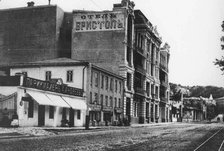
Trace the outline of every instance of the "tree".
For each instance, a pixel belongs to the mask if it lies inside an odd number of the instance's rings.
[[[215,65],[218,65],[220,67],[221,71],[224,71],[224,56],[222,56],[221,59],[216,59],[215,61]],[[221,49],[224,50],[224,36],[223,36],[220,38],[221,42]],[[221,27],[222,27],[222,31],[224,32],[224,22],[223,20]]]
[[[210,122],[211,120],[211,119],[215,118],[216,114],[215,107],[217,107],[213,104],[207,104],[207,117]]]

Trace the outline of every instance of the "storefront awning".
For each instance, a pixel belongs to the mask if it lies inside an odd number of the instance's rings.
[[[45,94],[55,105],[56,106],[70,108],[70,107],[61,97],[61,96],[50,94]]]
[[[55,106],[55,103],[54,103],[43,93],[31,91],[27,91],[28,94],[36,101],[41,105],[46,105]]]
[[[84,100],[75,98],[65,97],[62,96],[63,99],[74,109],[82,110],[86,110],[87,108],[86,102]]]

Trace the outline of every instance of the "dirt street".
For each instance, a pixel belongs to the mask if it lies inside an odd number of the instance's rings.
[[[45,133],[50,135],[38,136],[25,138],[3,139],[0,138],[0,150],[22,150],[20,151],[29,150],[43,150],[66,151],[108,151],[138,151],[145,151],[154,150],[152,151],[170,150],[174,151],[175,150],[181,151],[182,150],[193,150],[202,142],[223,126],[222,124],[202,124],[170,123],[168,124],[157,124],[140,126],[130,127],[125,127],[107,128],[99,130],[88,130],[76,131],[74,130],[61,132],[54,135],[52,135],[53,131]]]

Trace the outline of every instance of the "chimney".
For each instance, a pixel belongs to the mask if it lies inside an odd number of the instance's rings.
[[[33,7],[34,6],[34,2],[32,0],[31,2],[27,2],[27,7]]]

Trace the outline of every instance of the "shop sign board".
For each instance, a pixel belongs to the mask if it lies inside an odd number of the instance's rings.
[[[41,80],[28,77],[24,77],[23,85],[24,87],[33,88],[41,90],[54,92],[59,93],[70,95],[83,97],[81,96],[83,96],[83,90],[78,88],[72,87],[66,86],[68,85],[63,85],[63,84],[61,85],[53,83],[51,83],[48,81],[43,81]]]
[[[124,28],[124,14],[121,12],[92,12],[87,13],[75,13],[74,16],[74,27],[73,27],[75,32],[80,32],[97,31],[104,31],[119,30],[123,30]]]

